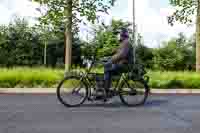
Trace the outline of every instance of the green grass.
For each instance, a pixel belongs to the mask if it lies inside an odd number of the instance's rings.
[[[149,71],[148,74],[150,77],[150,81],[149,86],[150,84],[151,88],[191,88],[193,89],[198,88],[199,90],[200,86],[200,74],[195,72],[185,71],[172,72],[168,71],[163,72],[157,71]]]
[[[36,68],[18,67],[10,69],[6,68],[0,68],[0,88],[4,88],[25,87],[31,87],[29,88],[36,87],[40,87],[44,88],[49,87],[57,87],[58,84],[63,77],[64,75],[64,71],[63,69],[59,69],[43,68],[44,67]],[[189,88],[196,89],[196,88],[200,89],[200,74],[195,72],[183,71],[174,72],[170,72],[164,71],[166,72],[154,71],[150,71],[146,74],[150,77],[150,81],[149,84],[151,88],[164,88],[168,89],[173,88]],[[95,72],[102,73],[104,69],[100,68],[102,69],[96,69]]]
[[[63,76],[64,72],[63,70],[55,69],[39,68],[29,68],[23,67],[25,68],[11,68],[13,69],[1,68],[0,71],[0,87],[4,88],[7,87],[45,87],[51,87],[56,85]]]

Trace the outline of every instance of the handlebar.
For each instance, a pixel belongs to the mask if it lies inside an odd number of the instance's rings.
[[[97,58],[98,47],[95,47],[93,52],[94,52],[93,56],[91,56],[89,65],[87,70],[85,71],[90,72],[92,68],[95,64],[106,64],[104,63],[108,62],[109,59],[111,59],[111,56],[104,57],[99,60],[97,60],[96,56]]]
[[[100,62],[104,63],[108,62],[111,58],[111,56],[106,56],[108,57],[102,57],[104,58],[100,59]]]
[[[99,64],[104,64],[110,60],[108,59],[112,58],[109,56],[108,57],[104,57],[97,61],[96,58],[93,58],[91,62],[90,61],[90,65],[89,65],[87,70],[85,71],[88,73],[89,73],[94,65]]]

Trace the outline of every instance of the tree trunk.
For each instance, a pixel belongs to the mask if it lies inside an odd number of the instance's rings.
[[[199,72],[200,72],[200,0],[198,0],[197,16],[196,23],[196,71]]]
[[[68,71],[70,70],[71,66],[72,49],[72,0],[67,0],[68,4],[67,3],[67,8],[65,8],[65,11],[67,19],[65,34],[65,47],[66,45],[65,50],[65,70]]]

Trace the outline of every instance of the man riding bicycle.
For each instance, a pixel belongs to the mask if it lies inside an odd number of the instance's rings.
[[[116,52],[111,58],[112,59],[106,60],[104,67],[105,71],[104,72],[104,81],[100,73],[90,73],[92,67],[95,62],[95,57],[86,74],[70,75],[64,78],[59,84],[56,91],[59,101],[63,104],[68,107],[76,107],[84,103],[86,100],[91,101],[102,100],[105,102],[114,96],[119,96],[121,100],[125,105],[130,106],[136,106],[144,104],[150,91],[148,84],[148,75],[145,80],[144,73],[137,73],[135,68],[138,67],[135,63],[137,63],[133,59],[134,55],[132,45],[128,43],[129,37],[127,29],[123,29],[120,33],[120,45]],[[121,76],[117,80],[117,86],[114,87],[114,89],[110,89],[111,80],[111,76],[116,74]],[[68,91],[67,90],[67,95],[63,95],[62,86],[65,91],[66,88],[73,89]],[[139,96],[136,101],[129,96]],[[77,84],[70,84],[75,80],[75,83],[80,83],[78,87]],[[97,63],[101,63],[105,61],[104,60],[97,62]],[[138,92],[136,87],[139,87],[139,94]],[[137,80],[135,80],[135,76],[138,76]],[[122,73],[126,73],[126,75],[121,75]],[[96,78],[96,84],[93,82]],[[64,82],[69,80],[69,83]],[[105,86],[102,86],[103,81]],[[130,82],[131,81],[138,81],[136,82]],[[136,68],[138,69],[142,69],[144,68]],[[69,87],[65,86],[69,84]],[[95,50],[97,53],[97,48]],[[75,98],[72,100],[73,96]],[[75,85],[75,87],[71,86]]]
[[[128,65],[129,61],[129,51],[131,50],[129,46],[129,37],[128,30],[126,29],[122,29],[122,30],[119,35],[120,35],[120,40],[119,38],[120,44],[119,48],[118,48],[113,56],[105,63],[104,68],[104,86],[105,90],[108,95],[109,96],[113,92],[109,89],[111,84],[111,77],[114,73],[118,72]]]

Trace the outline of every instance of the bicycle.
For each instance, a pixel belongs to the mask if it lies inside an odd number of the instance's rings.
[[[104,103],[115,96],[119,96],[123,104],[130,107],[142,105],[145,103],[148,96],[150,90],[148,85],[149,77],[145,75],[147,73],[146,72],[143,68],[143,67],[137,64],[132,65],[128,65],[128,70],[122,72],[121,74],[112,76],[112,81],[113,79],[117,81],[113,88],[112,89],[114,93],[109,98],[102,84],[101,83],[98,87],[99,82],[96,81],[97,77],[103,77],[103,74],[94,72],[91,72],[91,70],[96,63],[100,63],[105,62],[105,60],[101,61],[96,61],[94,56],[91,64],[86,71],[87,72],[79,71],[81,72],[73,71],[73,70],[67,73],[66,74],[64,78],[59,84],[57,88],[57,97],[60,102],[67,107],[77,107],[84,103],[86,100],[94,102],[94,101],[98,101],[100,100],[104,102]],[[142,99],[135,103],[134,102],[130,102],[128,98],[126,97],[127,95],[131,97],[133,101],[133,97],[140,96],[142,96]],[[72,95],[75,94],[75,98],[81,97],[80,98],[77,102],[73,101],[73,103],[70,103],[71,97],[68,95],[69,91]],[[66,94],[62,92],[62,87],[66,85],[69,85],[69,87],[66,87]],[[100,95],[96,93],[98,92],[102,92],[101,93],[102,98],[98,98],[96,97]],[[72,85],[79,85],[81,85],[77,88]],[[69,101],[65,100],[65,98],[69,98]],[[76,81],[75,84],[72,83],[72,81]],[[104,82],[100,79],[100,83]],[[69,81],[69,83],[65,82]],[[132,85],[136,85],[135,87]],[[72,89],[72,91],[69,90]]]

